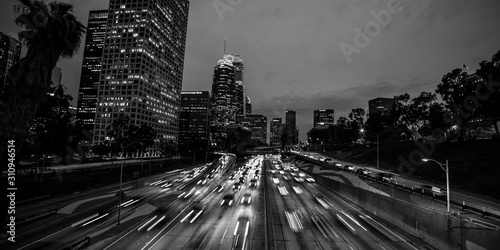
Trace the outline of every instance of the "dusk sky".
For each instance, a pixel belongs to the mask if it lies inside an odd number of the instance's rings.
[[[413,97],[424,91],[434,91],[442,76],[453,69],[467,65],[471,74],[476,71],[479,61],[488,60],[500,49],[500,33],[497,28],[500,23],[500,0],[403,0],[399,1],[375,0],[191,0],[184,68],[183,90],[211,90],[214,65],[223,55],[224,38],[227,38],[227,52],[240,55],[245,65],[244,77],[246,92],[252,101],[254,114],[264,114],[270,119],[281,116],[284,109],[297,110],[297,122],[301,140],[305,140],[307,131],[312,128],[313,109],[335,109],[335,120],[340,116],[347,116],[352,108],[368,108],[368,100],[377,97],[391,97],[408,92]],[[70,59],[61,60],[58,65],[63,71],[63,83],[76,102],[80,77],[83,49],[83,43],[79,53]],[[86,25],[89,10],[107,9],[109,1],[101,0],[72,0],[66,1],[74,5],[74,12],[78,19]],[[15,18],[12,6],[18,1],[2,0],[0,31],[16,36],[21,29],[12,22]],[[356,41],[358,27],[364,34],[366,25],[371,26],[368,30],[370,41]],[[383,15],[383,25],[377,24],[377,20],[372,13],[390,13],[390,19]],[[341,44],[357,51],[346,57],[343,52]],[[227,7],[225,12],[214,7],[218,3],[220,8]]]

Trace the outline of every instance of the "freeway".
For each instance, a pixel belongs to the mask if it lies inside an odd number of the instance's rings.
[[[299,249],[422,249],[425,244],[417,239],[400,233],[333,192],[316,183],[314,179],[301,170],[281,161],[280,155],[253,156],[238,163],[233,155],[223,155],[219,160],[205,166],[169,173],[148,181],[146,186],[140,189],[127,191],[127,197],[122,204],[120,225],[116,226],[118,216],[116,199],[110,199],[116,190],[96,193],[94,198],[106,202],[98,207],[89,197],[59,210],[69,214],[50,223],[51,217],[37,222],[37,226],[19,236],[20,241],[7,249],[60,249],[84,237],[90,237],[90,244],[85,249],[246,249],[294,250]],[[80,210],[76,214],[69,210]]]
[[[450,189],[450,197],[451,203],[460,204],[464,204],[470,207],[473,207],[479,210],[483,210],[494,215],[500,216],[500,201],[490,198],[463,192],[459,190],[454,190]],[[407,176],[403,176],[396,173],[393,178],[389,181],[394,184],[397,184],[411,188],[420,192],[440,197],[444,199],[446,195],[446,189],[442,187],[432,184],[423,182],[419,180],[415,180]],[[321,168],[319,165],[327,165],[319,159],[331,158],[318,153],[306,152],[297,152],[292,153],[305,157],[314,162],[318,165],[315,169],[311,169],[314,173],[325,172],[326,168]],[[366,166],[360,166],[348,162],[332,159],[340,167],[348,165],[353,165],[353,170],[348,172],[353,173],[360,169],[367,169],[372,173],[368,174],[374,177],[381,172],[386,173],[386,171],[372,167]],[[434,191],[429,188],[424,188],[426,185],[439,187],[440,191]],[[439,169],[439,166],[435,166],[437,174],[446,174]],[[452,207],[453,210],[459,211],[462,207]],[[360,178],[352,177],[345,177],[347,178],[351,178],[358,182]],[[446,207],[441,205],[441,210],[445,211]],[[356,187],[361,184],[353,183]],[[331,166],[329,169],[333,169]]]

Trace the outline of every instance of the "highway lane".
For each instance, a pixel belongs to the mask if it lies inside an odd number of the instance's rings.
[[[282,195],[277,190],[276,184],[271,181],[271,186],[274,184],[274,196],[281,196],[283,201],[284,205],[279,204],[279,198],[276,199],[279,208],[277,212],[280,220],[286,222],[281,224],[283,233],[287,235],[285,243],[286,249],[419,249],[414,246],[406,243],[402,236],[393,235],[394,232],[386,230],[375,222],[371,220],[368,216],[344,201],[319,185],[315,183],[301,182],[297,182],[292,179],[286,181],[281,174],[278,174],[279,184],[288,190],[288,195]],[[324,207],[313,197],[321,197],[329,202]],[[292,172],[299,173],[294,171],[285,171],[285,176]],[[295,231],[295,238],[291,235],[290,230]],[[294,187],[298,192],[293,191]]]
[[[80,239],[90,234],[107,226],[116,224],[117,218],[117,200],[114,194],[118,192],[116,189],[103,188],[98,192],[94,192],[81,197],[79,199],[102,195],[105,193],[110,193],[106,199],[100,199],[75,206],[72,208],[66,209],[74,204],[81,204],[75,200],[69,200],[65,202],[70,205],[59,211],[68,210],[67,214],[57,214],[29,223],[24,224],[17,229],[18,234],[15,243],[8,246],[1,246],[10,249],[55,249],[64,246],[75,239]],[[138,190],[129,190],[129,196],[123,202],[122,216],[129,214],[139,207],[162,197],[168,189],[152,186],[148,186]],[[159,180],[172,181],[180,177],[180,171],[167,172],[161,178],[155,177]],[[104,207],[97,207],[97,205],[108,201],[108,205]],[[169,188],[173,188],[179,183],[174,183],[175,185]],[[91,223],[85,224],[92,220],[96,220]],[[116,203],[111,201],[116,199]],[[83,210],[82,207],[88,207]],[[79,225],[74,225],[79,222]],[[86,204],[93,204],[90,206]]]

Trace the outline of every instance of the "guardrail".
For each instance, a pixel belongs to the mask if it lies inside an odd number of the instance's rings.
[[[360,178],[369,180],[377,182],[377,183],[389,186],[408,192],[412,194],[417,194],[423,197],[442,202],[446,205],[446,196],[436,196],[434,192],[432,194],[424,192],[423,188],[414,189],[414,187],[409,187],[395,183],[385,181],[373,176],[355,172],[351,170],[347,170],[343,168],[320,161],[316,160],[293,153],[289,154],[293,154],[303,160],[320,165],[324,167],[346,172],[350,174],[356,175]],[[463,211],[467,211],[472,212],[481,216],[484,218],[490,217],[491,218],[500,219],[500,215],[492,213],[487,211],[485,207],[478,208],[478,207],[464,201],[461,203],[451,200],[450,202],[450,206],[455,206]]]

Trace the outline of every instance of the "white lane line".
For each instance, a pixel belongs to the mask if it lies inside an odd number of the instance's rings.
[[[82,223],[98,216],[99,214],[97,213],[93,215],[81,220],[77,222],[72,224],[71,227],[77,226],[78,225]]]

